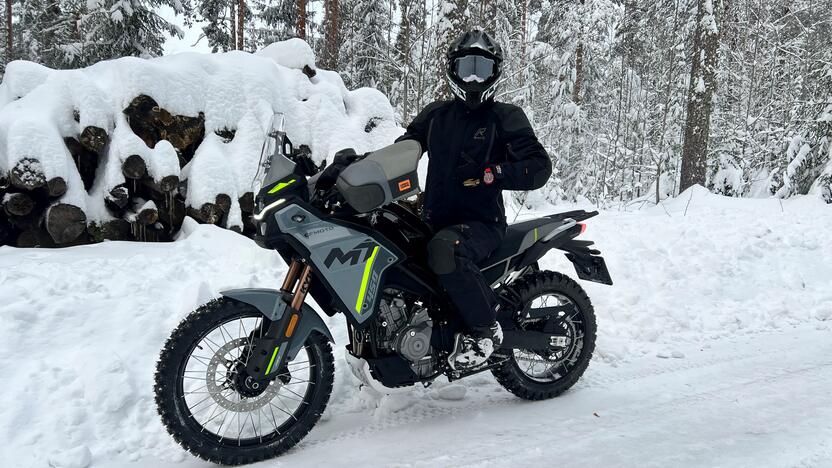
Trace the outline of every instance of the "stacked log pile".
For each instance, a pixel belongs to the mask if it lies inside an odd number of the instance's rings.
[[[124,159],[121,170],[126,182],[110,189],[104,198],[104,206],[114,219],[100,223],[90,221],[82,208],[59,200],[67,192],[67,181],[59,177],[47,180],[39,161],[32,158],[21,159],[9,172],[0,176],[0,245],[53,247],[83,244],[105,240],[171,241],[188,215],[200,222],[225,226],[231,209],[231,195],[218,194],[214,203],[206,203],[200,207],[186,207],[188,184],[177,175],[150,176],[147,162],[139,155],[133,154]],[[164,139],[175,148],[181,169],[191,160],[205,133],[204,118],[201,114],[195,117],[175,115],[162,108],[149,96],[139,95],[123,110],[131,129],[151,149]],[[87,192],[94,185],[99,161],[103,161],[109,140],[106,130],[87,126],[78,137],[64,140]],[[245,229],[235,229],[250,234],[252,229],[250,218],[254,209],[253,196],[249,191],[239,198]],[[229,140],[234,138],[234,130],[225,130],[219,135]]]
[[[0,245],[58,247],[112,240],[145,241],[173,241],[186,217],[253,236],[252,218],[255,204],[247,179],[254,174],[270,111],[286,112],[286,129],[296,141],[295,155],[336,151],[335,144],[368,150],[394,140],[400,133],[390,101],[380,92],[371,88],[347,89],[337,73],[316,70],[313,48],[298,38],[271,44],[254,54],[207,54],[175,60],[123,58],[74,71],[52,70],[30,62],[16,61],[7,65],[0,88]]]

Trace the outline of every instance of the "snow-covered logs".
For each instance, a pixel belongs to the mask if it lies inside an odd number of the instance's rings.
[[[337,73],[316,69],[311,48],[299,38],[270,45],[258,53],[184,54],[147,60],[132,57],[103,62],[81,70],[52,70],[30,62],[9,62],[0,89],[0,244],[27,246],[65,246],[106,240],[173,240],[186,216],[247,234],[254,230],[250,220],[254,206],[250,187],[269,119],[277,111],[286,116],[286,131],[296,147],[319,162],[346,146],[363,153],[391,143],[401,132],[387,98],[373,89],[347,90]]]

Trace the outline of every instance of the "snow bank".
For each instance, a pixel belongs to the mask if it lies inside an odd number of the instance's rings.
[[[360,153],[379,148],[392,142],[403,131],[396,125],[392,108],[386,97],[372,89],[347,90],[337,73],[321,70],[311,79],[302,72],[304,66],[315,70],[314,55],[310,47],[300,38],[270,45],[255,55],[237,51],[221,54],[185,53],[147,60],[131,57],[102,62],[81,70],[52,70],[33,63],[18,61],[8,64],[0,91],[0,172],[8,171],[26,157],[38,160],[47,178],[62,177],[68,182],[68,191],[64,198],[83,208],[96,206],[88,216],[92,222],[109,218],[100,201],[113,187],[126,182],[120,170],[122,162],[131,154],[139,155],[147,162],[149,175],[158,182],[162,177],[181,174],[190,179],[187,203],[198,208],[203,203],[214,201],[217,194],[224,193],[235,199],[247,192],[259,155],[266,125],[275,111],[286,114],[287,134],[296,146],[307,144],[318,162],[349,145]],[[194,117],[204,115],[206,137],[187,167],[179,168],[176,150],[165,141],[150,149],[131,129],[122,111],[139,95],[148,95],[171,114]],[[94,184],[88,194],[84,189],[63,138],[76,138],[88,125],[104,129],[110,138]],[[236,130],[235,136],[230,142],[217,137],[214,131]]]
[[[0,412],[0,458],[17,467],[70,466],[128,466],[127,461],[141,459],[145,466],[165,466],[191,458],[174,444],[159,423],[151,393],[155,361],[167,336],[185,314],[223,289],[237,287],[276,287],[286,266],[275,253],[259,249],[242,236],[186,219],[178,242],[163,244],[113,242],[54,250],[0,249],[0,372],[8,383]],[[615,285],[611,287],[583,282],[598,312],[598,349],[586,377],[597,382],[637,358],[677,357],[673,361],[687,361],[691,348],[708,347],[711,340],[787,329],[799,323],[826,329],[832,318],[831,264],[832,246],[827,238],[832,215],[827,205],[810,196],[779,200],[736,199],[712,195],[698,186],[671,201],[636,212],[607,212],[588,221],[587,238],[596,241],[608,263]],[[309,435],[338,433],[351,411],[371,415],[367,424],[384,424],[390,414],[439,412],[461,405],[481,411],[495,398],[512,399],[487,373],[461,382],[467,392],[439,382],[429,389],[414,388],[410,394],[382,398],[358,389],[341,358],[346,340],[343,317],[326,319],[336,339],[336,385],[322,424]],[[541,266],[575,275],[572,266],[556,251],[545,256]],[[320,449],[319,445],[301,445],[293,453]]]

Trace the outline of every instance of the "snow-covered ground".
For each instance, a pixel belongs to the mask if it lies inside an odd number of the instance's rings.
[[[832,243],[829,239],[832,209],[813,198],[740,200],[717,197],[696,189],[662,205],[631,212],[608,211],[590,221],[586,237],[598,242],[616,284],[612,287],[583,283],[597,308],[599,330],[597,354],[581,382],[558,399],[533,403],[521,401],[499,387],[489,374],[379,399],[359,388],[339,358],[334,394],[322,422],[290,453],[264,466],[832,466],[832,262]],[[275,254],[260,249],[242,236],[214,227],[186,223],[181,240],[170,244],[108,243],[55,250],[0,249],[0,372],[6,384],[0,414],[0,457],[4,466],[27,467],[198,467],[207,465],[179,449],[160,426],[151,395],[154,363],[166,336],[186,313],[224,288],[278,285],[284,266]],[[559,253],[550,253],[543,265],[575,275],[570,264]],[[339,357],[345,341],[342,317],[327,320],[336,338]]]

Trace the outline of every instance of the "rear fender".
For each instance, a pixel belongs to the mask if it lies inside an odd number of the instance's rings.
[[[591,241],[577,240],[576,237],[582,233],[582,226],[572,221],[571,225],[564,223],[562,230],[555,230],[548,236],[535,244],[527,250],[516,270],[535,264],[550,250],[555,249],[564,251],[567,257],[573,264],[579,278],[585,280],[608,285],[612,285],[613,283],[604,260],[597,249],[590,248],[595,244]]]
[[[230,299],[251,305],[257,309],[267,318],[273,322],[280,321],[288,308],[281,292],[273,289],[255,288],[245,288],[223,291],[221,295]],[[295,331],[290,340],[287,358],[292,360],[297,354],[313,331],[317,331],[327,337],[330,342],[334,342],[331,332],[319,315],[312,307],[304,303],[302,307],[301,319],[297,324]]]

